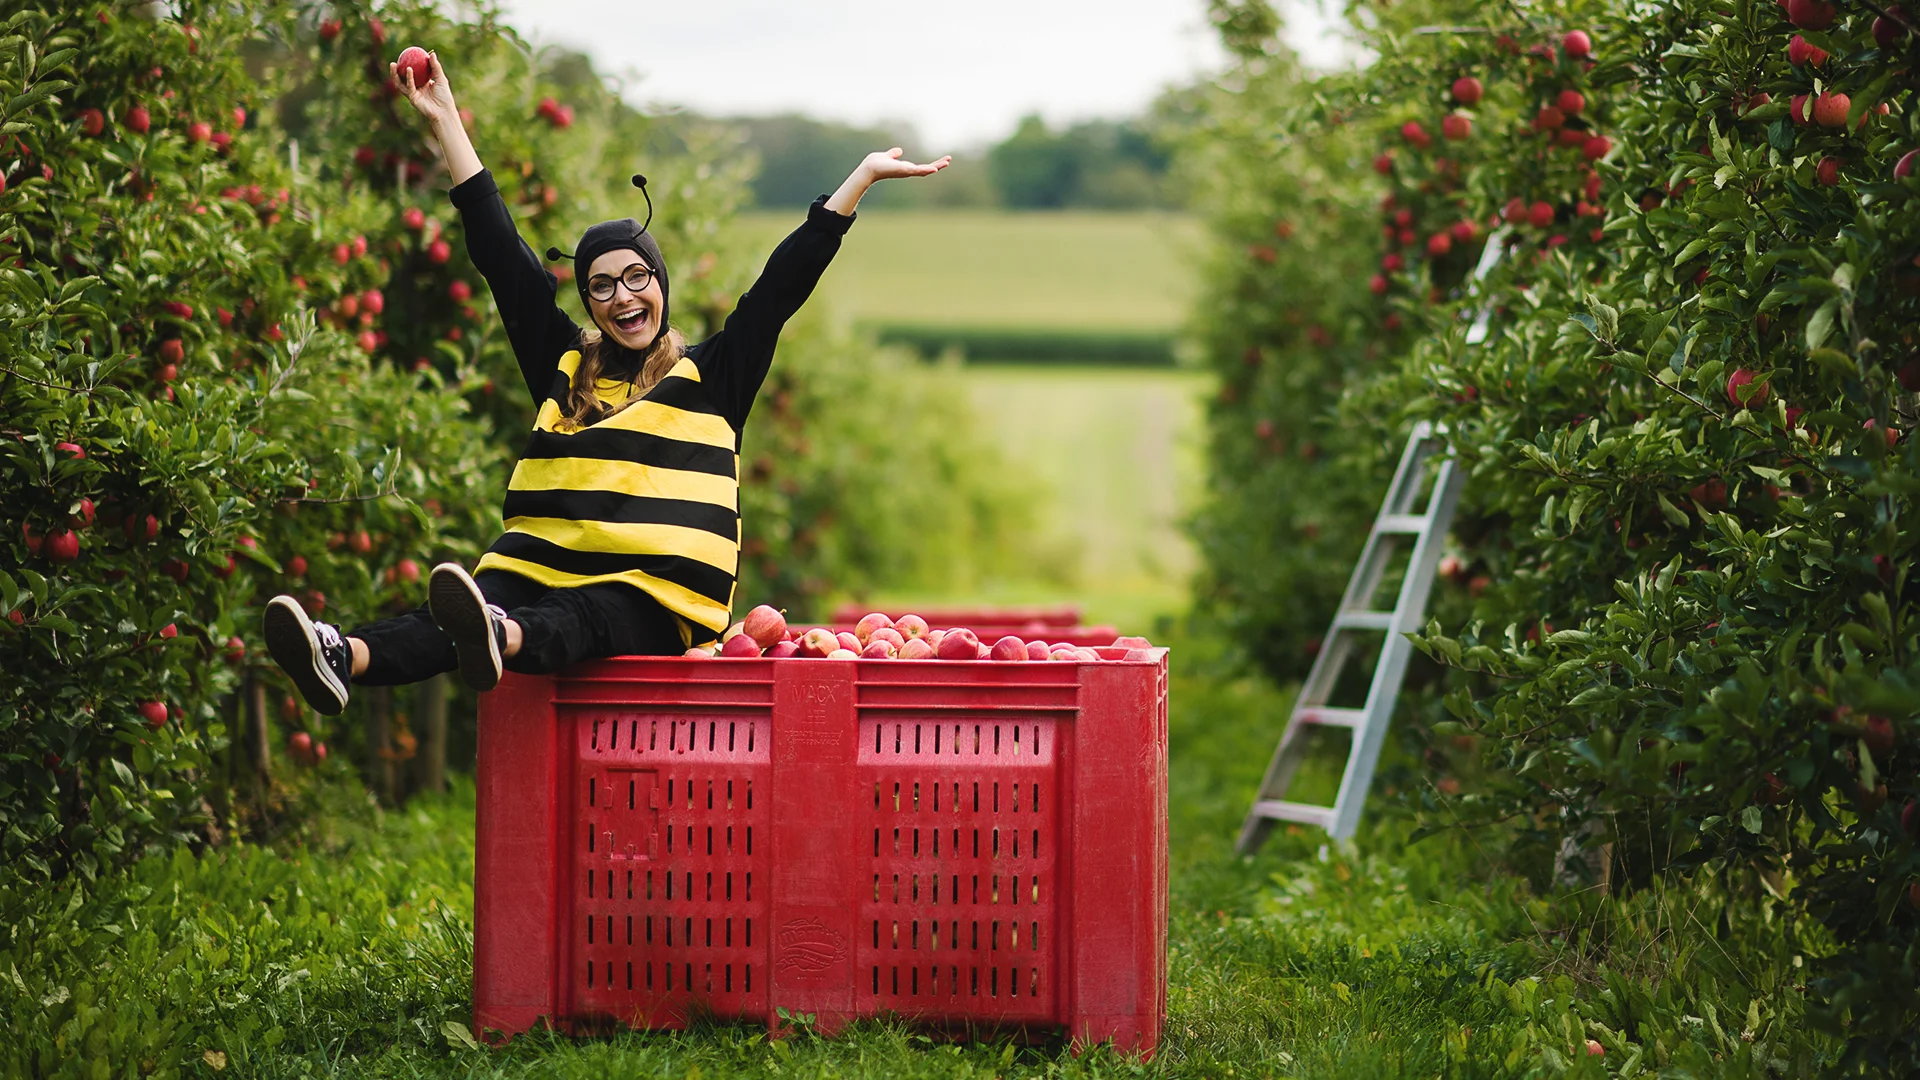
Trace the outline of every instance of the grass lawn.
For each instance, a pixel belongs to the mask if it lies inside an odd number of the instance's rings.
[[[864,211],[822,282],[821,295],[840,317],[859,323],[1126,331],[1172,331],[1186,315],[1197,284],[1195,257],[1204,234],[1197,219],[1175,214],[1111,212],[897,211]],[[798,212],[757,212],[741,215],[736,225],[738,242],[761,257],[801,220]]]
[[[1778,925],[1708,889],[1658,891],[1605,907],[1590,897],[1535,898],[1522,880],[1492,870],[1471,837],[1437,837],[1409,846],[1404,821],[1374,814],[1357,845],[1317,859],[1314,833],[1278,834],[1256,858],[1236,857],[1230,844],[1286,703],[1275,691],[1224,672],[1207,642],[1177,641],[1173,699],[1171,992],[1165,1039],[1154,1062],[986,1038],[961,1044],[932,1040],[899,1023],[867,1022],[832,1040],[805,1036],[771,1044],[756,1026],[710,1024],[682,1034],[623,1034],[606,1038],[521,1037],[500,1051],[470,1047],[460,1033],[470,1014],[472,785],[389,814],[370,809],[343,774],[307,793],[318,811],[307,842],[150,858],[122,876],[52,888],[0,884],[0,1007],[10,1037],[0,1042],[0,1076],[690,1076],[1161,1077],[1708,1076],[1805,1076],[1831,1047],[1806,1032],[1792,956]],[[1587,1057],[1584,1039],[1598,1039],[1605,1056]]]

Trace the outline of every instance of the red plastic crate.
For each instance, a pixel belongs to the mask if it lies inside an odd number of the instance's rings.
[[[1044,662],[623,658],[584,665],[556,678],[509,675],[480,704],[474,980],[475,1030],[514,1034],[544,1022],[575,1032],[609,1025],[678,1029],[697,1013],[776,1024],[776,1008],[811,1014],[829,1032],[857,1017],[895,1014],[939,1028],[1063,1029],[1078,1045],[1109,1041],[1147,1055],[1158,1042],[1165,1002],[1167,901],[1166,651],[1151,661]]]

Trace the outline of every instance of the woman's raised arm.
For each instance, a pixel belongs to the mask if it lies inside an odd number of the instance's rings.
[[[426,86],[415,86],[411,68],[401,72],[397,64],[390,64],[390,70],[417,111],[429,122],[435,138],[440,143],[453,185],[457,186],[482,171],[483,167],[459,117],[459,111],[437,53],[429,53],[430,75]]]
[[[468,256],[487,282],[535,405],[551,396],[559,357],[579,344],[580,329],[556,303],[557,281],[520,235],[491,175],[484,169],[460,119],[456,103],[438,57],[430,53],[431,74],[425,87],[414,86],[411,72],[395,72],[412,105],[430,122],[454,184],[449,197],[462,216]]]

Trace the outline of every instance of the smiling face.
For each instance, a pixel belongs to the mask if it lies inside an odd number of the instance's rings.
[[[596,278],[610,279],[614,284],[612,296],[603,301],[588,295],[587,302],[591,317],[606,335],[628,349],[643,350],[653,343],[660,330],[659,320],[663,304],[658,275],[650,275],[646,285],[637,295],[624,282],[623,277],[631,267],[647,265],[637,252],[630,250],[616,250],[597,256],[589,268],[588,280],[590,289]]]

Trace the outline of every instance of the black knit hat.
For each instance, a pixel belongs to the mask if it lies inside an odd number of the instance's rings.
[[[582,236],[573,255],[575,283],[583,306],[591,316],[592,309],[588,297],[588,272],[595,259],[609,252],[631,249],[639,255],[659,281],[661,296],[661,308],[655,340],[668,328],[669,279],[665,262],[656,242],[647,229],[651,219],[651,199],[646,195],[646,177],[636,174],[632,181],[648,199],[649,215],[647,224],[628,218],[606,221],[591,226]],[[556,248],[549,248],[547,254],[550,260],[566,257]]]

